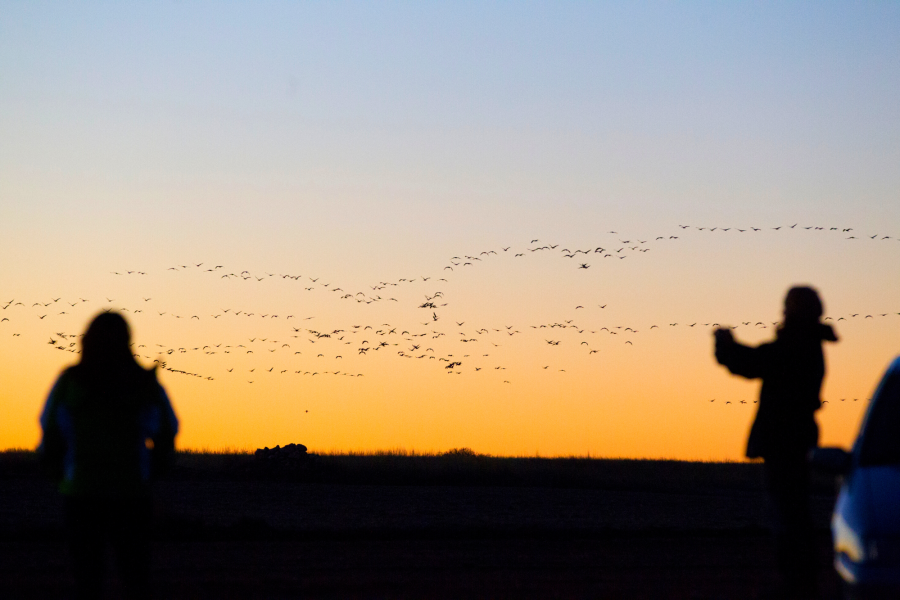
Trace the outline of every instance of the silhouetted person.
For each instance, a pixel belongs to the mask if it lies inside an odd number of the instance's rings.
[[[822,342],[838,340],[831,327],[820,322],[823,308],[817,292],[811,287],[794,287],[789,290],[785,300],[784,320],[774,341],[751,347],[736,342],[728,328],[715,331],[715,357],[734,374],[749,378],[762,378],[762,385],[757,413],[750,432],[746,453],[747,458],[763,458],[766,483],[773,510],[778,568],[787,592],[791,597],[806,598],[816,596],[815,559],[809,508],[809,475],[808,452],[818,444],[818,427],[813,414],[821,407],[820,390],[825,371]]]
[[[93,599],[102,596],[103,570],[107,545],[113,546],[119,575],[128,598],[149,598],[149,530],[151,515],[150,478],[174,458],[174,441],[178,424],[167,395],[157,380],[155,371],[142,368],[131,353],[129,328],[123,317],[116,313],[104,313],[93,319],[82,340],[81,362],[63,371],[50,393],[40,419],[44,435],[39,450],[43,466],[59,483],[59,489],[65,499],[65,513],[76,584],[76,599]]]

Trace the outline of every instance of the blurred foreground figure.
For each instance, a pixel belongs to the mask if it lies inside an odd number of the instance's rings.
[[[832,327],[819,322],[824,310],[817,292],[811,287],[793,287],[785,298],[784,319],[774,341],[751,347],[735,342],[730,329],[718,329],[715,333],[715,355],[718,362],[728,368],[731,373],[745,377],[762,379],[758,410],[750,432],[746,453],[747,458],[763,458],[767,489],[773,509],[778,569],[789,598],[812,598],[816,596],[816,568],[809,507],[810,471],[807,457],[810,450],[817,446],[819,433],[814,414],[821,406],[820,391],[825,372],[822,341],[838,341]]]
[[[76,599],[101,598],[106,546],[112,545],[121,582],[128,598],[149,598],[149,530],[151,515],[150,478],[174,458],[174,441],[178,424],[167,395],[157,380],[155,370],[145,370],[135,360],[130,349],[130,333],[126,321],[118,313],[104,313],[94,319],[83,336],[81,361],[63,372],[50,393],[40,419],[44,435],[39,450],[43,466],[59,484],[59,489],[65,498],[65,511],[76,583]]]

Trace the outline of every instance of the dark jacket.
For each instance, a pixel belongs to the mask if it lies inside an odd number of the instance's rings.
[[[758,410],[750,432],[746,452],[748,458],[772,458],[803,454],[818,444],[818,428],[813,414],[821,407],[820,392],[825,372],[822,340],[837,341],[831,326],[815,323],[803,326],[786,326],[779,329],[775,340],[755,347],[750,347],[734,341],[729,332],[725,335],[717,335],[715,355],[718,362],[728,368],[731,373],[745,377],[762,379]]]
[[[84,376],[82,367],[76,366],[65,370],[52,389],[40,419],[43,435],[39,453],[45,468],[58,483],[62,494],[84,497],[120,497],[148,494],[151,474],[170,462],[174,454],[174,439],[179,425],[166,394],[152,370],[128,381],[114,381],[106,385],[99,385]]]

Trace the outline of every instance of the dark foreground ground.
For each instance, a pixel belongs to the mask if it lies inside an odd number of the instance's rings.
[[[600,598],[775,599],[777,585],[757,465],[546,459],[471,459],[357,457],[343,461],[326,457],[318,463],[263,469],[246,457],[232,458],[181,456],[178,469],[158,486],[153,569],[157,598]],[[28,457],[0,456],[0,598],[65,598],[71,581],[61,524],[60,504],[51,487],[37,475]],[[831,566],[831,543],[827,527],[834,496],[832,481],[817,481],[814,507],[820,554],[820,585],[824,598],[839,598],[839,582]],[[115,577],[110,575],[109,598],[118,597]]]
[[[159,542],[154,545],[156,593],[158,598],[436,598],[445,599],[478,598],[774,599],[777,589],[767,538],[760,536],[643,536],[635,535],[603,539],[547,539],[543,538],[383,539],[290,541],[203,541]],[[62,543],[23,542],[0,544],[0,588],[5,598],[64,598],[70,582]],[[822,570],[819,577],[826,597],[838,597],[837,581],[828,564],[830,539],[821,540]],[[116,581],[110,581],[111,597],[116,597]]]

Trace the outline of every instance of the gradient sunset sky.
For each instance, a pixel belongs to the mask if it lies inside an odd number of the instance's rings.
[[[607,2],[429,3],[403,2],[185,2],[122,5],[117,3],[3,3],[0,17],[0,448],[36,446],[39,411],[60,369],[77,361],[78,336],[99,310],[120,309],[132,325],[136,352],[145,365],[164,360],[160,376],[182,422],[181,448],[250,448],[298,442],[314,451],[398,449],[438,451],[464,446],[490,454],[740,459],[759,386],[731,376],[712,359],[712,324],[733,325],[738,340],[755,343],[772,338],[786,289],[797,283],[818,287],[841,342],[826,347],[827,373],[819,419],[824,444],[850,445],[875,384],[900,345],[900,4],[880,2]]]

